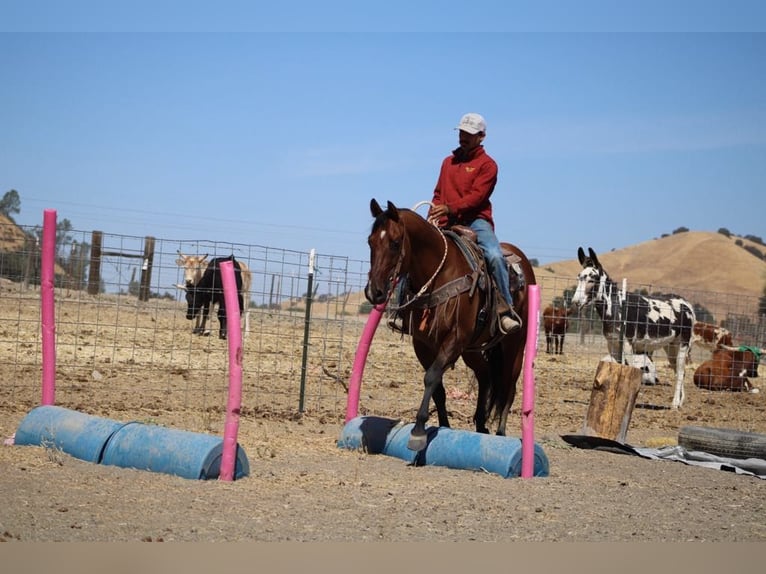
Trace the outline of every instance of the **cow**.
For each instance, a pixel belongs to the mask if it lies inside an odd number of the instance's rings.
[[[712,351],[723,346],[733,346],[733,340],[732,333],[728,330],[722,327],[718,327],[713,324],[700,321],[696,321],[693,330],[692,342],[693,346],[699,346],[708,349]],[[691,363],[691,355],[687,358]]]
[[[623,346],[622,350],[625,356],[644,353],[650,356],[653,351],[662,348],[666,351],[671,367],[675,369],[676,381],[671,408],[677,409],[682,406],[684,398],[684,379],[686,359],[692,340],[693,325],[696,319],[692,305],[680,296],[672,295],[662,298],[649,297],[635,293],[623,293],[605,271],[591,247],[587,257],[582,247],[578,248],[578,258],[582,268],[577,278],[577,286],[571,302],[578,309],[592,302],[601,319],[609,353],[617,361],[624,360],[620,355],[621,333]]]
[[[187,307],[186,318],[191,321],[202,314],[202,333],[204,333],[204,326],[211,308],[214,304],[218,304],[219,334],[219,339],[227,339],[227,315],[223,287],[223,281],[220,266],[223,261],[231,261],[233,265],[238,299],[240,317],[243,311],[243,302],[241,264],[232,256],[224,258],[215,258],[211,260],[197,283],[186,284],[186,295]]]
[[[199,255],[184,255],[180,250],[176,250],[179,256],[175,263],[182,268],[184,272],[184,280],[183,284],[176,284],[177,289],[187,290],[190,285],[194,285],[198,283],[208,265],[207,260],[209,254]],[[247,265],[243,261],[238,261],[241,273],[242,288],[241,292],[245,304],[244,317],[244,333],[246,337],[250,330],[249,312],[250,300],[250,291],[252,283],[252,274]],[[208,314],[201,314],[197,316],[193,330],[194,334],[206,334],[205,323]]]
[[[699,388],[713,391],[758,392],[757,388],[753,388],[748,378],[758,377],[758,367],[761,353],[749,347],[742,347],[738,349],[720,348],[713,350],[712,358],[705,361],[696,369],[693,378],[694,384]]]
[[[571,308],[563,308],[552,305],[548,305],[543,312],[543,321],[546,340],[546,353],[551,354],[552,342],[555,354],[563,354],[563,347],[565,335],[568,328],[568,316],[571,312]]]

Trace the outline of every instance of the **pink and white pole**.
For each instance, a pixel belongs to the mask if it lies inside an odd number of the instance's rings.
[[[227,311],[227,335],[229,355],[229,386],[220,471],[218,480],[227,481],[233,481],[235,475],[237,456],[237,440],[241,406],[242,380],[242,365],[243,355],[241,325],[239,313]],[[238,293],[233,262],[224,260],[220,265],[223,285],[225,305],[227,310],[239,309]],[[249,304],[248,300],[243,304]]]
[[[539,325],[540,290],[539,285],[528,285],[527,290],[528,302],[527,325],[527,332],[523,370],[522,423],[521,429],[522,435],[522,453],[521,478],[530,478],[534,476],[534,444],[535,439],[534,430],[534,403],[535,393],[534,362],[536,357]]]
[[[44,209],[41,269],[41,325],[42,347],[42,405],[54,405],[55,399],[56,355],[55,326],[55,277],[54,270],[55,256],[56,222],[57,212],[52,209]]]

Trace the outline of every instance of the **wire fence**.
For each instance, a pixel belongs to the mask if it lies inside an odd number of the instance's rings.
[[[182,268],[177,264],[178,254],[235,255],[252,273],[248,332],[243,340],[243,415],[293,418],[306,413],[339,421],[345,416],[351,368],[370,308],[363,295],[369,262],[316,253],[313,281],[309,281],[309,253],[264,246],[196,240],[176,240],[101,234],[98,261],[92,260],[93,233],[73,231],[58,246],[55,310],[56,324],[56,403],[96,414],[131,416],[172,425],[180,412],[198,427],[221,429],[228,387],[227,342],[217,337],[218,321],[212,312],[207,337],[192,333],[193,322],[186,319]],[[31,408],[40,402],[42,352],[40,315],[39,250],[32,239],[15,251],[0,253],[0,374],[0,409],[11,411]],[[597,317],[587,309],[581,316],[571,318],[562,354],[548,354],[541,326],[535,365],[536,423],[542,431],[578,432],[585,416],[598,362],[608,351]],[[671,431],[685,424],[704,424],[766,433],[766,411],[763,394],[705,391],[692,384],[693,371],[711,352],[695,347],[685,379],[686,401],[680,410],[670,410],[674,377],[661,352],[655,357],[660,385],[642,385],[630,427]],[[421,395],[423,372],[415,358],[409,339],[387,328],[385,318],[375,335],[363,376],[358,413],[412,419]],[[728,326],[738,344],[764,346],[764,319],[757,316],[758,299],[734,293],[682,292],[684,296],[705,310],[705,318]],[[460,362],[445,378],[450,412],[460,426],[470,429],[476,390],[472,374]],[[538,273],[543,304],[564,299],[577,278]],[[673,286],[628,285],[631,290],[671,293]],[[522,396],[518,395],[511,415],[518,415]],[[99,270],[96,290],[91,272],[96,263]]]

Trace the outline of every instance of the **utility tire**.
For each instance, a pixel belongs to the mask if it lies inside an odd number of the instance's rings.
[[[690,451],[703,451],[717,456],[740,459],[755,458],[766,460],[766,435],[729,429],[692,426],[686,426],[679,429],[678,441],[679,445]]]

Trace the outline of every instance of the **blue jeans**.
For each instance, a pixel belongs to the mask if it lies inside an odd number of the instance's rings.
[[[499,242],[490,223],[483,219],[478,218],[470,224],[470,228],[477,234],[477,242],[484,254],[488,266],[503,297],[510,306],[513,306],[513,301],[509,286],[509,278],[505,260],[502,254]]]

